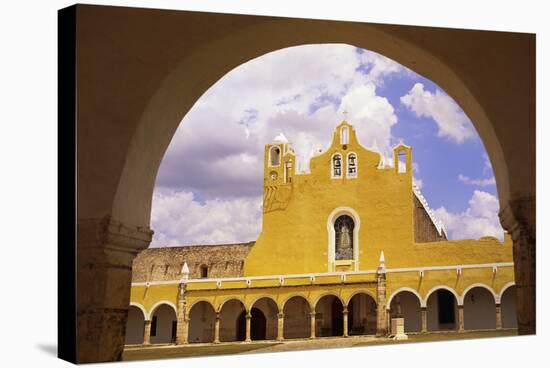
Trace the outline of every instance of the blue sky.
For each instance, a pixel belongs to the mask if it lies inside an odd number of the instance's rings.
[[[261,229],[261,199],[263,188],[263,147],[282,131],[293,144],[298,153],[298,169],[307,173],[310,155],[328,146],[333,128],[342,120],[344,110],[348,110],[348,119],[355,127],[362,145],[378,149],[387,162],[391,162],[391,148],[401,140],[413,147],[414,177],[431,207],[445,226],[451,239],[476,238],[486,235],[502,238],[502,230],[498,222],[498,205],[493,173],[483,145],[472,124],[459,106],[434,83],[382,55],[350,46],[329,44],[300,46],[276,51],[243,64],[223,77],[202,96],[184,118],[173,139],[160,167],[153,198],[152,227],[155,231],[153,246],[254,241]]]

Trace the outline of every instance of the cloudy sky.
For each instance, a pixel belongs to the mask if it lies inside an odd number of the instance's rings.
[[[376,148],[386,157],[391,157],[391,147],[401,140],[413,147],[414,174],[416,183],[445,226],[451,239],[476,238],[486,235],[504,237],[497,216],[499,208],[493,171],[482,143],[469,119],[455,102],[435,84],[397,63],[378,54],[346,45],[307,45],[280,50],[260,57],[238,67],[223,77],[202,96],[184,118],[170,145],[159,169],[153,198],[152,227],[155,232],[152,246],[241,242],[255,240],[261,229],[261,208],[263,185],[263,147],[282,131],[293,144],[297,153],[299,170],[307,171],[310,155],[328,146],[333,128],[343,119],[343,111],[348,110],[348,120],[354,125],[362,145]]]

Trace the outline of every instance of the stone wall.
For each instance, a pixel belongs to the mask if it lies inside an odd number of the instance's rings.
[[[436,227],[426,210],[415,194],[413,192],[414,218],[414,239],[416,243],[433,242],[437,241],[441,241],[448,240],[443,230],[440,236]]]
[[[205,264],[208,268],[208,278],[231,277],[238,277],[242,276],[244,260],[254,243],[254,242],[239,244],[205,245],[194,245],[175,247],[151,248],[145,250],[138,255],[133,262],[132,282],[158,281],[169,280],[178,280],[181,276],[181,268],[186,261],[190,272],[189,278],[200,278],[200,266]]]

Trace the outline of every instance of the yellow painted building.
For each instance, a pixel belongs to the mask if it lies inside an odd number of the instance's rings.
[[[384,337],[392,333],[391,319],[395,317],[403,318],[405,331],[409,333],[424,333],[429,331],[516,328],[512,241],[506,233],[503,243],[492,237],[470,240],[448,241],[443,227],[412,180],[412,149],[402,143],[394,148],[393,164],[388,164],[379,153],[363,147],[357,139],[355,128],[344,120],[334,130],[330,147],[312,158],[307,173],[296,172],[296,154],[282,133],[265,147],[263,216],[262,231],[256,242],[249,244],[149,249],[136,258],[127,331],[127,344],[174,343],[217,343],[227,341],[276,340],[373,334]]]

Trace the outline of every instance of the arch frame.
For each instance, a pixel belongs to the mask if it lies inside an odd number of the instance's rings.
[[[485,289],[490,292],[493,297],[495,304],[499,304],[497,302],[497,295],[495,291],[492,288],[485,284],[481,283],[474,283],[465,288],[460,297],[460,302],[459,306],[464,304],[464,299],[466,296],[468,292],[477,287]]]
[[[310,309],[311,310],[312,310],[312,306],[310,300],[303,294],[299,293],[295,293],[288,296],[279,307],[280,314],[282,312],[284,315],[284,309],[286,305],[292,298],[296,297],[300,297],[304,299],[307,303]]]
[[[334,227],[335,222],[341,215],[348,215],[354,220],[353,241],[353,271],[359,271],[359,232],[361,223],[359,214],[352,208],[347,206],[343,206],[334,209],[329,215],[327,220],[328,242],[327,260],[328,262],[328,272],[335,272],[335,261],[336,235]]]
[[[442,289],[446,290],[450,292],[455,296],[455,300],[458,306],[462,306],[460,297],[456,291],[450,287],[446,285],[439,285],[432,288],[428,291],[424,300],[424,307],[427,307],[427,303],[429,299],[430,296],[436,291]]]
[[[141,311],[143,315],[144,320],[148,320],[148,315],[147,311],[143,305],[139,303],[135,302],[130,302],[129,307],[135,307],[141,310]]]
[[[175,314],[175,315],[177,319],[178,311],[177,306],[173,303],[167,300],[161,300],[153,305],[150,309],[150,311],[147,317],[147,320],[151,320],[155,313],[157,309],[163,305],[167,305],[172,308]]]
[[[497,304],[501,304],[501,299],[503,295],[507,290],[513,286],[516,286],[516,282],[512,281],[507,283],[499,290],[501,291],[497,294],[498,298],[495,298]]]
[[[400,287],[393,292],[387,300],[386,303],[386,310],[390,310],[391,306],[391,302],[395,296],[401,292],[409,292],[416,296],[419,302],[420,307],[422,308],[426,308],[427,306],[427,297],[425,300],[423,299],[418,291],[412,288],[408,287]]]
[[[350,303],[353,298],[354,297],[361,294],[364,294],[372,298],[376,306],[378,306],[377,299],[376,301],[376,296],[371,293],[371,292],[364,290],[359,290],[354,292],[347,298],[345,306],[349,306]]]
[[[338,295],[336,293],[332,292],[328,291],[330,292],[326,292],[318,296],[313,304],[313,310],[316,311],[318,305],[321,300],[322,299],[328,296],[333,296],[337,298],[341,303],[343,307],[346,307],[347,305],[343,299]]]
[[[210,300],[204,298],[200,298],[192,302],[187,308],[189,311],[185,314],[190,315],[191,312],[193,308],[194,307],[199,304],[203,302],[204,302],[211,306],[213,311],[217,314],[217,310]]]
[[[244,301],[244,300],[238,297],[231,297],[224,299],[219,305],[217,309],[214,310],[218,313],[221,313],[222,311],[223,306],[228,302],[232,300],[236,300],[240,302],[243,306],[245,311],[248,313],[249,311],[248,307],[247,309],[247,305]]]
[[[265,295],[266,296],[261,296],[257,297],[250,302],[248,307],[246,308],[251,311],[255,304],[261,300],[262,299],[268,299],[273,302],[277,309],[277,314],[281,312],[280,306],[279,305],[275,299],[273,297]]]

